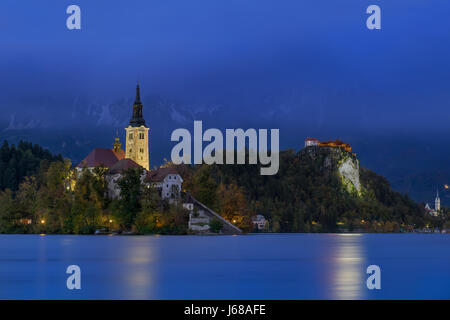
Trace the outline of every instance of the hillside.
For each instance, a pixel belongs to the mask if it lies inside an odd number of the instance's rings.
[[[308,147],[297,152],[290,150],[280,152],[280,170],[276,176],[260,176],[258,167],[254,165],[224,165],[184,167],[185,187],[200,200],[215,208],[219,212],[224,212],[224,200],[219,189],[230,189],[226,186],[237,186],[237,190],[243,193],[245,199],[241,203],[240,209],[251,214],[261,214],[268,218],[273,232],[333,232],[343,227],[348,230],[359,229],[370,231],[397,231],[430,225],[440,225],[442,220],[423,215],[423,208],[408,197],[392,190],[386,179],[367,169],[359,168],[358,160],[354,155],[336,148],[320,147]]]
[[[41,165],[41,161],[47,162],[44,165],[48,166],[48,163],[55,161],[63,161],[62,155],[53,155],[52,153],[38,145],[27,142],[21,141],[16,146],[13,144],[9,145],[6,139],[0,149],[0,190],[10,189],[10,190],[15,191],[18,189],[19,185],[24,179],[26,177],[31,176],[37,173]]]

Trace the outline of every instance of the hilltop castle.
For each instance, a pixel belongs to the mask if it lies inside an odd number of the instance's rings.
[[[338,139],[337,139],[333,141],[326,141],[322,142],[315,138],[311,138],[309,137],[305,139],[305,147],[311,146],[328,147],[332,147],[341,148],[345,150],[346,151],[351,153],[352,149],[350,145],[345,143]]]

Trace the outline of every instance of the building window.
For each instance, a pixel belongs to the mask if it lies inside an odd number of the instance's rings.
[[[129,139],[133,139],[133,133],[130,133],[129,135]]]
[[[129,149],[129,152],[132,153],[132,149]]]
[[[139,133],[139,139],[144,139],[144,133]]]
[[[144,149],[142,148],[140,148],[140,153],[144,153]]]

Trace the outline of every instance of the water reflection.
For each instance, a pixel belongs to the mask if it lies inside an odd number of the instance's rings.
[[[155,248],[147,244],[138,245],[126,250],[126,254],[127,268],[128,272],[122,273],[124,276],[122,280],[123,288],[123,295],[131,299],[150,299],[155,298],[155,291],[154,293],[155,283],[156,264],[157,254]]]
[[[335,251],[333,255],[332,267],[331,270],[333,270],[331,279],[332,283],[332,299],[364,299],[366,290],[365,283],[365,250],[362,242],[362,238],[360,234],[337,234],[335,237]]]

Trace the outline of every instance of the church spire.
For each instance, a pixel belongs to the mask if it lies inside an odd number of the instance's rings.
[[[140,96],[140,92],[139,81],[137,81],[136,94],[136,96],[134,104],[141,104]]]
[[[116,134],[115,141],[113,145],[113,151],[116,152],[120,152],[121,148],[121,144],[118,136],[118,131],[116,128]]]
[[[435,209],[438,213],[440,210],[440,203],[439,192],[439,188],[437,188],[437,192],[435,202]]]
[[[140,97],[140,91],[139,82],[137,82],[135,103],[134,101],[133,106],[133,108],[132,117],[130,121],[130,126],[134,127],[145,126],[145,121],[143,117],[143,110],[142,112],[143,106]]]

